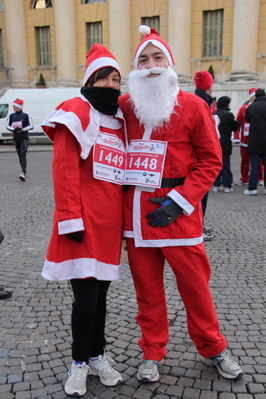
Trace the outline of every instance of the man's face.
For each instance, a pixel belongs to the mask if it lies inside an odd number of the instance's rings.
[[[13,109],[16,113],[17,112],[21,111],[21,108],[14,106],[13,105]]]
[[[151,43],[149,43],[144,49],[139,56],[137,69],[141,70],[142,69],[150,69],[156,67],[168,68],[169,64],[169,62],[166,56],[162,50],[155,46]],[[154,77],[158,75],[157,74],[152,74],[148,76],[150,77]]]

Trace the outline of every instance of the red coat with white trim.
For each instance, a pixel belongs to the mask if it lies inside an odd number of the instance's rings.
[[[120,264],[122,233],[122,205],[123,193],[122,186],[93,178],[93,146],[100,129],[104,132],[115,135],[125,142],[125,132],[124,121],[120,109],[115,117],[104,115],[95,110],[82,95],[62,103],[43,123],[43,129],[54,144],[53,174],[55,205],[53,230],[42,274],[47,280],[66,280],[74,278],[94,277],[100,280],[117,280],[120,276]],[[83,243],[72,241],[64,235],[76,231],[83,231]]]
[[[222,168],[221,149],[210,111],[206,103],[196,95],[179,90],[177,102],[169,122],[157,131],[153,130],[150,135],[136,117],[128,94],[119,98],[119,103],[127,123],[128,140],[145,138],[146,139],[160,140],[168,142],[163,178],[185,178],[184,185],[171,188],[147,189],[141,187],[129,186],[124,198],[124,236],[134,238],[136,247],[155,247],[185,245],[196,245],[202,242],[202,217],[201,200],[208,191]],[[163,197],[168,195],[183,208],[183,212],[174,222],[167,226],[154,228],[148,225],[147,215],[159,207],[147,199],[153,197]]]
[[[238,132],[237,130],[236,135],[239,131],[239,136],[240,144],[241,145],[245,147],[249,146],[248,145],[248,141],[249,131],[250,124],[246,121],[245,116],[246,111],[247,107],[252,103],[250,102],[247,103],[242,105],[239,110],[237,114],[236,119],[239,123],[240,121],[240,127]]]

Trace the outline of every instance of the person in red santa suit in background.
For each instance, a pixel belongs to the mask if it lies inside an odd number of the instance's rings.
[[[253,103],[255,99],[255,95],[257,88],[251,88],[249,91],[249,100],[241,106],[237,114],[236,119],[241,124],[239,130],[235,133],[235,137],[239,137],[240,147],[240,158],[241,156],[240,170],[241,176],[239,181],[234,184],[237,186],[248,185],[249,180],[250,164],[250,155],[248,151],[248,144],[249,130],[250,124],[246,121],[245,116],[246,110],[249,105]],[[262,186],[264,185],[263,170],[263,164],[261,160],[260,163],[258,181],[258,185]]]
[[[197,71],[194,76],[194,80],[196,88],[194,93],[205,101],[208,105],[212,114],[216,111],[215,107],[213,105],[212,89],[213,83],[213,78],[211,74],[207,71]],[[215,237],[211,233],[214,227],[210,226],[206,226],[204,223],[204,219],[206,212],[208,200],[208,191],[204,196],[201,202],[202,206],[203,216],[203,241],[210,241]],[[219,132],[218,128],[219,122],[219,118],[216,114],[213,118],[213,121],[215,125],[218,136],[219,138]]]
[[[166,259],[175,274],[178,288],[186,309],[188,330],[202,361],[208,365],[216,366],[220,374],[226,378],[233,379],[240,377],[243,373],[239,365],[231,359],[225,350],[227,343],[220,330],[209,286],[210,266],[204,247],[202,233],[202,215],[201,200],[212,185],[222,166],[220,145],[209,108],[205,102],[194,94],[184,92],[179,89],[177,75],[173,70],[174,62],[171,50],[154,29],[141,25],[140,32],[145,36],[135,51],[134,70],[130,72],[128,82],[128,93],[119,98],[119,103],[127,123],[129,146],[132,150],[128,160],[134,159],[134,148],[149,148],[149,140],[154,147],[166,146],[166,156],[163,171],[159,170],[162,162],[158,162],[158,173],[163,173],[160,187],[140,185],[129,185],[124,200],[124,234],[127,243],[129,262],[136,292],[138,307],[137,321],[141,329],[142,335],[139,344],[143,352],[143,358],[136,377],[143,382],[156,382],[159,378],[159,367],[163,362],[169,337],[169,327],[164,286],[164,266]],[[143,171],[147,161],[140,156],[136,162],[136,169],[143,161]],[[153,166],[156,162],[156,158],[149,163]],[[159,149],[156,155],[159,160]]]
[[[117,62],[112,54],[102,45],[94,44],[87,56],[86,71],[80,96],[61,103],[47,118],[43,124],[43,130],[53,143],[54,150],[53,163],[53,175],[55,206],[53,229],[51,238],[42,272],[42,277],[53,281],[70,280],[74,296],[71,319],[72,337],[72,356],[73,360],[64,391],[69,395],[82,396],[87,392],[86,381],[88,374],[97,375],[105,386],[113,386],[122,381],[121,375],[108,362],[113,359],[105,355],[105,344],[106,295],[111,281],[120,279],[120,264],[122,233],[122,200],[123,196],[122,181],[118,173],[113,173],[114,169],[121,172],[124,166],[126,144],[124,118],[118,107],[118,98],[120,94],[121,73]]]

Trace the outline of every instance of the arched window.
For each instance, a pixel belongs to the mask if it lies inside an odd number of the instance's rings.
[[[33,3],[33,7],[31,8],[36,9],[41,9],[48,8],[52,7],[52,1],[50,0],[35,0]]]
[[[0,1],[0,12],[4,12],[4,7],[2,1]]]

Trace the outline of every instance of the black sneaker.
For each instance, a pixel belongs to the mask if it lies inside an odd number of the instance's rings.
[[[10,298],[12,296],[12,292],[6,291],[2,288],[0,288],[0,300],[4,300]]]

